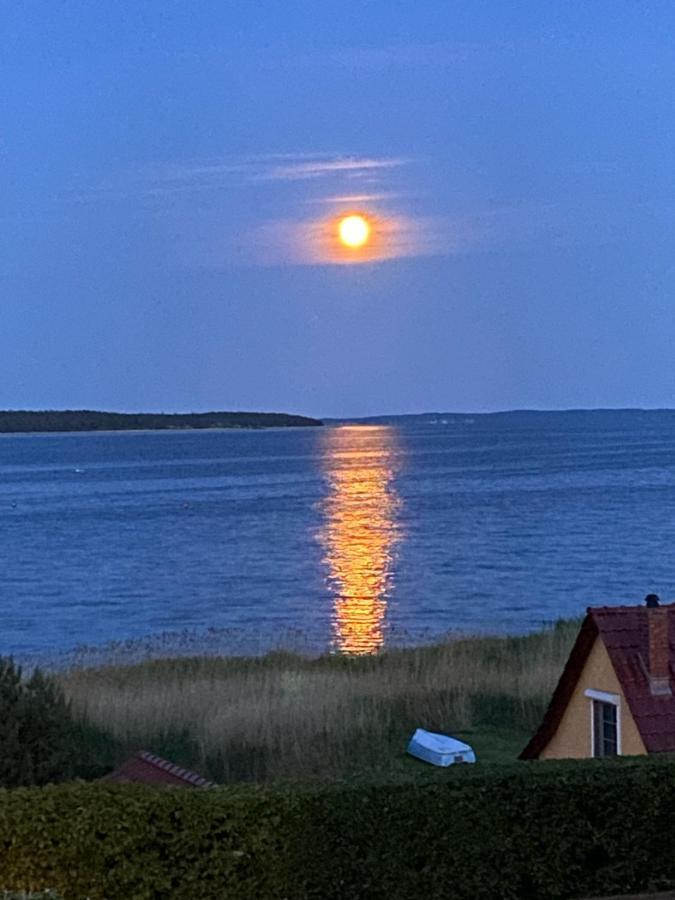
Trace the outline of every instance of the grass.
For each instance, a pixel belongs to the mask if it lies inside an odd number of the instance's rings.
[[[109,742],[101,749],[113,762],[138,749],[154,751],[219,782],[354,778],[373,773],[394,777],[430,768],[404,755],[407,740],[416,726],[452,734],[473,744],[480,761],[499,762],[515,759],[541,718],[578,629],[578,622],[561,622],[549,629],[523,637],[466,638],[424,647],[394,650],[372,657],[326,656],[314,659],[279,651],[259,658],[209,657],[151,660],[130,665],[73,670],[58,676],[76,714]]]

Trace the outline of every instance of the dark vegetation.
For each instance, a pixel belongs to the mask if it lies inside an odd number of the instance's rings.
[[[251,428],[319,426],[322,421],[302,416],[279,413],[233,412],[215,412],[178,414],[136,413],[132,414],[83,410],[67,411],[0,411],[0,433],[136,430],[204,429],[213,428]]]
[[[359,784],[227,787],[201,791],[165,790],[130,786],[64,785],[0,793],[0,885],[10,890],[55,888],[64,898],[100,900],[195,900],[414,900],[558,900],[675,886],[675,829],[671,828],[675,798],[675,760],[618,760],[453,767],[443,780],[404,779],[397,782],[373,780]]]
[[[554,900],[675,887],[675,762],[672,758],[520,763],[514,760],[540,716],[577,626],[564,622],[538,634],[515,638],[476,638],[362,658],[328,657],[313,660],[279,652],[257,659],[215,658],[169,659],[46,676],[37,671],[26,679],[9,660],[0,664],[0,895],[80,900],[229,898],[233,900],[410,900]],[[141,746],[219,780],[259,782],[199,791],[76,782],[96,779]],[[451,732],[475,745],[480,763],[438,770],[405,756],[405,742],[415,724]]]
[[[93,726],[81,720],[76,720],[60,686],[37,670],[27,680],[21,678],[21,670],[10,660],[0,658],[0,786],[8,787],[44,784],[76,778],[94,778],[106,772],[112,759],[110,738],[102,734]]]

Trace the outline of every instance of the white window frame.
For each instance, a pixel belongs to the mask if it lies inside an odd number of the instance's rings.
[[[595,738],[594,715],[593,701],[597,701],[610,704],[616,706],[617,732],[617,755],[622,755],[622,733],[621,710],[620,695],[618,694],[590,689],[584,691],[584,695],[591,700],[590,709],[591,756],[595,758]]]

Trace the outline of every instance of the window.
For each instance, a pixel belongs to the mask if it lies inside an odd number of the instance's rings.
[[[620,695],[613,693],[589,689],[584,692],[586,697],[590,699],[591,729],[590,755],[596,757],[614,756],[622,754],[621,743],[621,718]]]
[[[596,757],[613,756],[618,754],[617,705],[597,700],[593,700],[593,755]]]

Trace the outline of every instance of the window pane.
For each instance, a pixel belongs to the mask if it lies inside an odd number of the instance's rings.
[[[617,724],[616,707],[612,704],[604,703],[603,708],[603,755],[616,755],[617,749]]]
[[[617,720],[617,709],[614,704],[597,701],[593,701],[594,747],[594,756],[608,756],[617,755],[618,749]]]
[[[602,726],[602,705],[600,702],[593,700],[593,722],[594,726],[593,745],[594,756],[598,757],[603,755]]]

